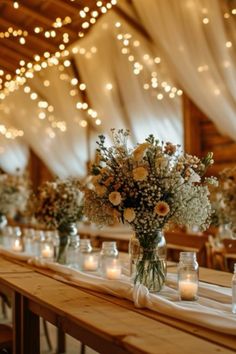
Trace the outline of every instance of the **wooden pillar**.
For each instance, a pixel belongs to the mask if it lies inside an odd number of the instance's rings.
[[[36,191],[37,189],[43,182],[54,179],[53,173],[52,173],[39,157],[35,154],[33,150],[30,150],[30,156],[28,168],[29,173],[29,177],[31,181],[32,185],[33,191]]]
[[[203,157],[209,152],[213,152],[214,164],[208,171],[208,175],[216,175],[226,167],[234,167],[236,162],[236,142],[227,136],[222,134],[213,122],[185,95],[183,98],[184,126],[184,142],[185,152],[199,157]]]

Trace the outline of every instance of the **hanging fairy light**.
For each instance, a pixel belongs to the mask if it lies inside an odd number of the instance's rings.
[[[62,36],[63,43],[59,44],[59,50],[55,53],[50,53],[50,56],[46,57],[48,59],[47,61],[43,60],[39,54],[34,54],[38,61],[36,65],[31,62],[27,63],[27,65],[20,65],[15,71],[16,75],[13,79],[9,74],[3,75],[4,85],[2,82],[0,88],[3,92],[0,97],[1,100],[6,98],[7,95],[17,89],[26,82],[26,79],[30,79],[34,77],[34,71],[40,71],[48,66],[56,65],[60,65],[59,59],[63,56],[68,56],[65,53],[65,44],[69,45],[70,39],[69,33],[65,32]],[[95,23],[98,16],[103,13],[102,8],[105,6],[108,10],[112,8],[115,4],[116,6],[117,0],[112,0],[109,2],[105,1],[101,1],[96,3],[97,10],[91,9],[87,6],[84,7],[80,15],[84,16],[89,19],[81,24],[81,29],[78,34],[79,37],[83,37],[88,28]],[[40,26],[35,26],[33,30],[34,34],[39,35],[43,34],[47,38],[55,38],[57,35],[57,31],[62,27],[67,25],[73,23],[73,19],[69,16],[67,16],[62,19],[58,17],[52,24],[52,29],[46,29]],[[28,31],[20,32],[15,32],[13,29],[12,35],[20,36],[19,41],[21,45],[25,45],[26,43],[25,37],[28,37]],[[0,33],[0,37],[9,38],[11,31],[5,31],[9,34],[4,33]],[[64,64],[67,68],[70,65],[68,60],[64,60]],[[15,5],[15,9],[20,6]],[[19,4],[16,0],[14,3]],[[88,21],[88,25],[84,23]],[[68,50],[68,55],[70,54]],[[30,63],[30,68],[28,65]],[[11,90],[8,88],[11,87]]]
[[[164,81],[158,80],[157,76],[158,66],[161,62],[161,58],[158,56],[154,57],[149,53],[145,53],[141,56],[136,54],[136,48],[140,48],[141,44],[140,40],[138,40],[130,33],[122,31],[122,26],[121,22],[116,22],[115,27],[118,32],[116,38],[121,44],[121,53],[126,56],[129,63],[131,64],[133,73],[135,76],[139,76],[143,74],[142,79],[144,80],[143,87],[144,91],[151,91],[153,95],[155,95],[158,101],[162,100],[166,96],[172,99],[183,94],[182,90],[177,88],[171,84]],[[106,87],[109,89],[109,86]]]

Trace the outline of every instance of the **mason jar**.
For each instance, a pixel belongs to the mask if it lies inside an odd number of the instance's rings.
[[[178,288],[179,296],[180,300],[191,301],[197,300],[198,289],[199,269],[198,263],[196,257],[196,252],[180,252],[180,257],[178,267]]]
[[[82,270],[84,270],[85,261],[87,257],[87,256],[91,254],[93,249],[92,248],[90,239],[82,239],[80,240],[79,253],[79,268]]]
[[[68,243],[66,253],[66,264],[71,267],[77,268],[78,266],[79,260],[79,256],[80,238],[78,234],[76,235],[70,235],[68,238]]]
[[[114,259],[114,260],[118,258],[119,254],[116,243],[115,241],[103,241],[102,246],[102,248],[100,252],[100,264],[99,269],[100,267],[100,272],[104,275],[105,275],[106,269],[106,264]]]

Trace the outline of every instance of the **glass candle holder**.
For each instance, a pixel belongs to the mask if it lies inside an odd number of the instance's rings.
[[[23,250],[23,244],[22,240],[21,235],[16,235],[13,237],[12,244],[12,250],[16,252],[22,252]]]
[[[79,257],[79,253],[80,239],[79,235],[70,235],[68,238],[68,245],[66,251],[66,264],[71,267],[77,268],[78,267]]]
[[[189,301],[193,301],[197,300],[198,286],[198,277],[199,279],[198,272],[199,269],[198,264],[196,258],[196,253],[194,252],[181,252],[180,255],[180,260],[178,266],[178,286],[179,296],[181,300]]]
[[[45,234],[43,230],[35,230],[35,232],[32,244],[32,251],[34,255],[40,257],[41,255],[41,244],[44,242],[45,238]]]
[[[121,277],[122,272],[122,268],[120,263],[119,260],[115,259],[111,260],[107,260],[106,262],[105,271],[105,275],[107,279],[114,280],[119,280]]]
[[[7,248],[12,248],[12,239],[14,235],[14,230],[12,226],[7,226],[4,228],[3,237],[3,246]]]
[[[89,253],[84,255],[83,266],[83,270],[88,271],[97,271],[99,264],[99,257],[97,253]]]
[[[84,266],[85,260],[89,254],[90,255],[91,255],[92,249],[91,243],[90,239],[82,239],[80,240],[79,255],[79,268],[83,270],[84,270]]]
[[[35,230],[32,228],[25,228],[24,231],[23,242],[24,240],[24,249],[26,253],[32,254],[33,252],[33,241],[35,234]]]
[[[116,242],[114,241],[104,241],[102,244],[102,248],[100,254],[100,270],[103,275],[105,275],[106,267],[108,261],[116,260],[118,257],[119,253],[117,249]]]
[[[52,261],[54,260],[54,247],[53,242],[49,239],[45,239],[41,244],[41,258],[45,260]]]

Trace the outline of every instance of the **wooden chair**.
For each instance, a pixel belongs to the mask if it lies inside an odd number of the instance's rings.
[[[179,252],[196,252],[198,262],[200,266],[208,266],[208,254],[207,250],[208,236],[204,235],[189,234],[182,232],[165,232],[165,236],[167,244],[167,259],[172,261],[179,262]]]
[[[224,248],[222,252],[224,261],[225,269],[227,271],[233,272],[234,267],[234,263],[236,263],[236,239],[223,239],[222,243],[223,241]]]
[[[9,325],[5,324],[0,324],[0,354],[11,354],[13,349],[13,333],[12,329]]]

